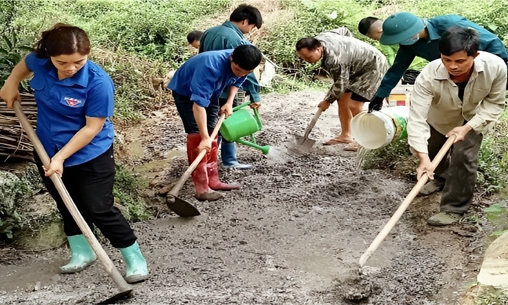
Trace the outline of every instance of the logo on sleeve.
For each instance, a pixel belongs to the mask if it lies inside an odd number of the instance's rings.
[[[73,107],[77,105],[82,103],[82,100],[81,100],[74,98],[68,97],[64,97],[65,100],[69,106]]]

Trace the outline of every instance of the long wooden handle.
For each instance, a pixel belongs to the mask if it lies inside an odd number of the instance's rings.
[[[323,109],[319,108],[318,109],[310,123],[305,131],[304,135],[302,139],[302,143],[307,139],[311,131],[315,125],[322,112],[322,110]]]
[[[360,257],[359,264],[361,268],[372,255],[397,222],[400,218],[409,205],[429,179],[427,175],[423,175],[418,181],[416,185],[411,190],[397,210],[371,244],[364,254]],[[441,148],[433,160],[432,163],[435,169],[438,166],[442,159],[453,144],[455,140],[456,136],[450,136]]]
[[[174,196],[172,197],[176,197],[187,180],[206,154],[207,152],[206,150],[202,150],[198,155],[196,158],[190,165],[184,173],[176,184],[171,190],[168,194]],[[225,119],[225,114],[222,114],[219,118],[219,119],[210,136],[213,140],[216,137],[222,124]]]
[[[64,185],[59,175],[55,173],[50,176],[50,177],[67,208],[80,229],[110,276],[122,293],[124,292],[132,290],[131,286],[127,283],[104,250],[80,213]],[[14,103],[14,110],[22,126],[33,145],[35,150],[46,168],[49,168],[50,159],[42,144],[36,134],[30,123],[26,117],[21,107],[20,102],[16,101]]]

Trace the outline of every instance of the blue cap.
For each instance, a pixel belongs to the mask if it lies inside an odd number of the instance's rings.
[[[383,23],[383,32],[380,38],[380,43],[386,45],[390,45],[397,44],[401,42],[414,36],[423,30],[425,26],[423,19],[418,17],[413,14],[409,12],[398,12],[388,17]]]

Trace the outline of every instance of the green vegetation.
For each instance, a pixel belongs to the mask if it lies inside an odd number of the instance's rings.
[[[106,0],[28,0],[22,1],[6,0],[0,2],[0,34],[15,34],[24,45],[31,45],[37,40],[41,32],[59,22],[71,23],[81,27],[89,33],[93,46],[92,59],[102,63],[114,80],[117,88],[115,118],[122,120],[139,120],[143,118],[143,111],[150,109],[152,104],[167,100],[168,96],[150,90],[151,78],[164,79],[169,70],[176,68],[192,55],[185,39],[186,33],[194,29],[203,30],[226,20],[233,8],[245,1],[235,0],[169,0],[165,1],[147,0],[128,0],[124,1]],[[437,1],[394,0],[280,0],[265,4],[257,3],[261,10],[271,13],[263,15],[265,22],[254,41],[266,55],[280,67],[271,88],[264,90],[284,92],[306,88],[310,84],[322,88],[323,84],[315,81],[315,75],[320,72],[319,65],[307,65],[295,56],[294,43],[300,38],[314,35],[324,30],[346,25],[359,38],[380,47],[357,32],[357,23],[363,17],[372,15],[384,18],[396,10],[409,10],[423,17],[452,13],[461,14],[491,30],[508,42],[508,20],[501,2],[493,0],[465,4],[460,0]],[[0,76],[11,70],[6,66],[0,66]],[[425,62],[414,62],[413,68],[420,69]],[[17,55],[24,55],[26,49],[20,49]],[[6,44],[0,41],[0,48],[6,49]],[[113,58],[103,58],[104,53],[109,54]],[[263,5],[270,5],[270,9],[263,10]]]
[[[23,217],[19,213],[17,205],[18,201],[25,196],[30,193],[26,184],[13,174],[6,172],[0,172],[0,240],[5,238],[12,239],[14,231],[20,227],[23,221]]]
[[[22,56],[32,49],[28,46],[24,45],[20,42],[18,40],[16,32],[11,32],[10,35],[6,34],[2,35],[3,42],[0,46],[0,84],[3,84],[8,77],[12,68],[24,57]],[[25,80],[21,85],[24,91],[28,91],[28,85]]]
[[[120,165],[116,165],[116,172],[115,183],[113,193],[116,203],[120,205],[120,207],[126,207],[126,210],[122,209],[124,216],[131,221],[135,221],[146,220],[150,216],[150,212],[142,197],[140,182],[127,169]]]
[[[475,303],[475,305],[504,305],[508,304],[507,298],[508,296],[502,291],[490,291],[490,292],[483,294],[479,296]]]
[[[508,230],[508,213],[507,209],[505,205],[501,203],[495,203],[490,206],[485,208],[484,212],[487,218],[494,226],[494,231],[489,235],[497,238],[503,234]]]

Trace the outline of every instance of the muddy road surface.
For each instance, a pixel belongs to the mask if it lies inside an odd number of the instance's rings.
[[[325,95],[321,92],[298,92],[287,94],[265,94],[260,112],[264,127],[255,135],[258,144],[271,146],[270,154],[264,156],[259,150],[239,145],[239,161],[254,164],[253,170],[220,170],[221,180],[240,182],[242,189],[224,193],[224,199],[214,202],[198,202],[193,197],[193,187],[190,179],[179,194],[198,208],[203,215],[190,219],[181,219],[167,209],[159,193],[167,192],[187,168],[183,128],[172,105],[153,112],[141,125],[119,130],[123,143],[116,152],[131,168],[148,181],[147,191],[158,214],[153,219],[133,224],[149,266],[151,276],[147,281],[134,285],[133,297],[118,303],[123,304],[337,304],[408,304],[443,305],[458,304],[468,284],[475,280],[486,245],[484,234],[468,223],[446,228],[429,227],[424,220],[438,210],[439,194],[428,197],[417,197],[385,240],[362,269],[358,268],[358,260],[414,185],[414,181],[392,176],[389,171],[356,169],[356,153],[342,151],[343,145],[325,146],[320,144],[339,132],[336,103],[323,113],[310,135],[316,142],[310,154],[294,155],[285,148],[295,135],[302,135],[316,110],[316,105]],[[60,275],[58,267],[66,263],[69,255],[67,247],[37,252],[23,251],[8,248],[0,249],[0,304],[90,304],[97,303],[115,294],[117,290],[99,260],[80,274]],[[101,242],[122,273],[124,265],[119,252],[100,237]]]

